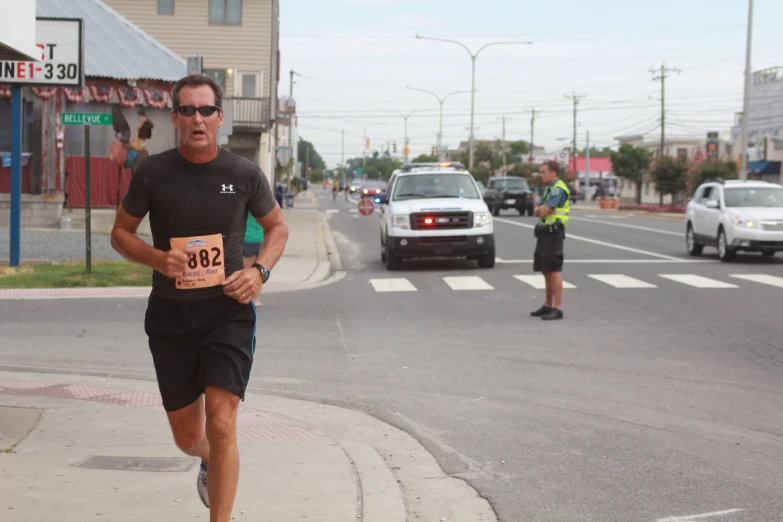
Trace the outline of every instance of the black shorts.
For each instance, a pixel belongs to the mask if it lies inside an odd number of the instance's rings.
[[[254,357],[255,341],[256,312],[253,304],[244,305],[225,295],[199,300],[174,300],[154,295],[150,297],[145,317],[145,330],[149,338],[149,344],[165,411],[172,412],[189,405],[201,396],[207,386],[221,386],[244,400]]]
[[[564,259],[564,234],[560,232],[538,236],[534,256],[534,271],[539,272],[548,273],[561,272]]]

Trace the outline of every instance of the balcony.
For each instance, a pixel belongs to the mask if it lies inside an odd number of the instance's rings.
[[[258,132],[263,133],[269,131],[270,125],[270,98],[249,98],[233,97],[224,99],[224,107],[233,104],[233,127],[235,131]]]

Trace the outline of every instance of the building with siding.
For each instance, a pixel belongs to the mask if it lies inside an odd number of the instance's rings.
[[[203,72],[215,78],[224,90],[228,99],[224,102],[233,104],[233,133],[225,146],[233,152],[259,163],[272,184],[274,180],[277,147],[274,123],[276,119],[279,72],[279,0],[103,0],[147,33],[183,58],[195,55],[203,56]]]
[[[171,91],[174,82],[186,74],[186,62],[100,0],[36,0],[36,16],[47,18],[82,18],[84,25],[84,60],[85,86],[81,88],[27,86],[23,88],[24,107],[23,151],[29,159],[22,172],[22,187],[23,197],[22,226],[58,226],[63,206],[83,207],[85,203],[84,170],[84,132],[82,125],[62,125],[61,113],[110,113],[114,104],[118,104],[131,129],[135,130],[139,120],[135,107],[141,105],[154,125],[152,137],[146,144],[150,153],[156,153],[176,146],[176,134],[170,121]],[[109,158],[109,146],[116,137],[112,125],[91,126],[91,204],[95,207],[114,208],[127,190],[131,172],[113,165]],[[10,149],[10,87],[0,84],[0,156]],[[10,168],[0,166],[0,225],[7,223],[9,216],[5,203],[10,187]],[[45,35],[37,35],[39,42],[45,42]]]

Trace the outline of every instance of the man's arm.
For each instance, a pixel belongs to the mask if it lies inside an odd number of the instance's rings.
[[[282,211],[279,206],[275,206],[271,212],[262,218],[258,218],[257,220],[264,230],[264,239],[261,252],[258,257],[258,263],[270,270],[274,267],[281,257],[286,245],[289,233],[287,225],[285,222]]]
[[[137,229],[143,218],[137,218],[130,215],[120,206],[117,213],[114,226],[111,233],[111,243],[113,248],[126,259],[132,262],[148,266],[170,277],[181,276],[186,269],[189,258],[188,252],[181,250],[171,250],[165,252],[155,248],[143,241],[136,233]]]
[[[555,210],[552,206],[543,205],[538,207],[534,210],[534,215],[537,216],[541,217],[545,217],[553,213]]]
[[[257,258],[257,262],[270,270],[274,267],[281,257],[288,239],[288,228],[286,224],[280,207],[276,205],[266,216],[256,219],[264,230],[264,239],[261,253]],[[224,293],[243,304],[247,304],[261,291],[263,280],[259,271],[254,266],[250,268],[233,272],[222,284],[224,288]]]

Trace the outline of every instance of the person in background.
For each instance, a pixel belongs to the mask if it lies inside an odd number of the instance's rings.
[[[260,255],[264,239],[264,230],[252,215],[248,212],[248,217],[242,251],[243,263],[245,269],[252,267],[257,261]],[[258,307],[262,306],[260,299],[260,294],[253,297],[253,303]]]

